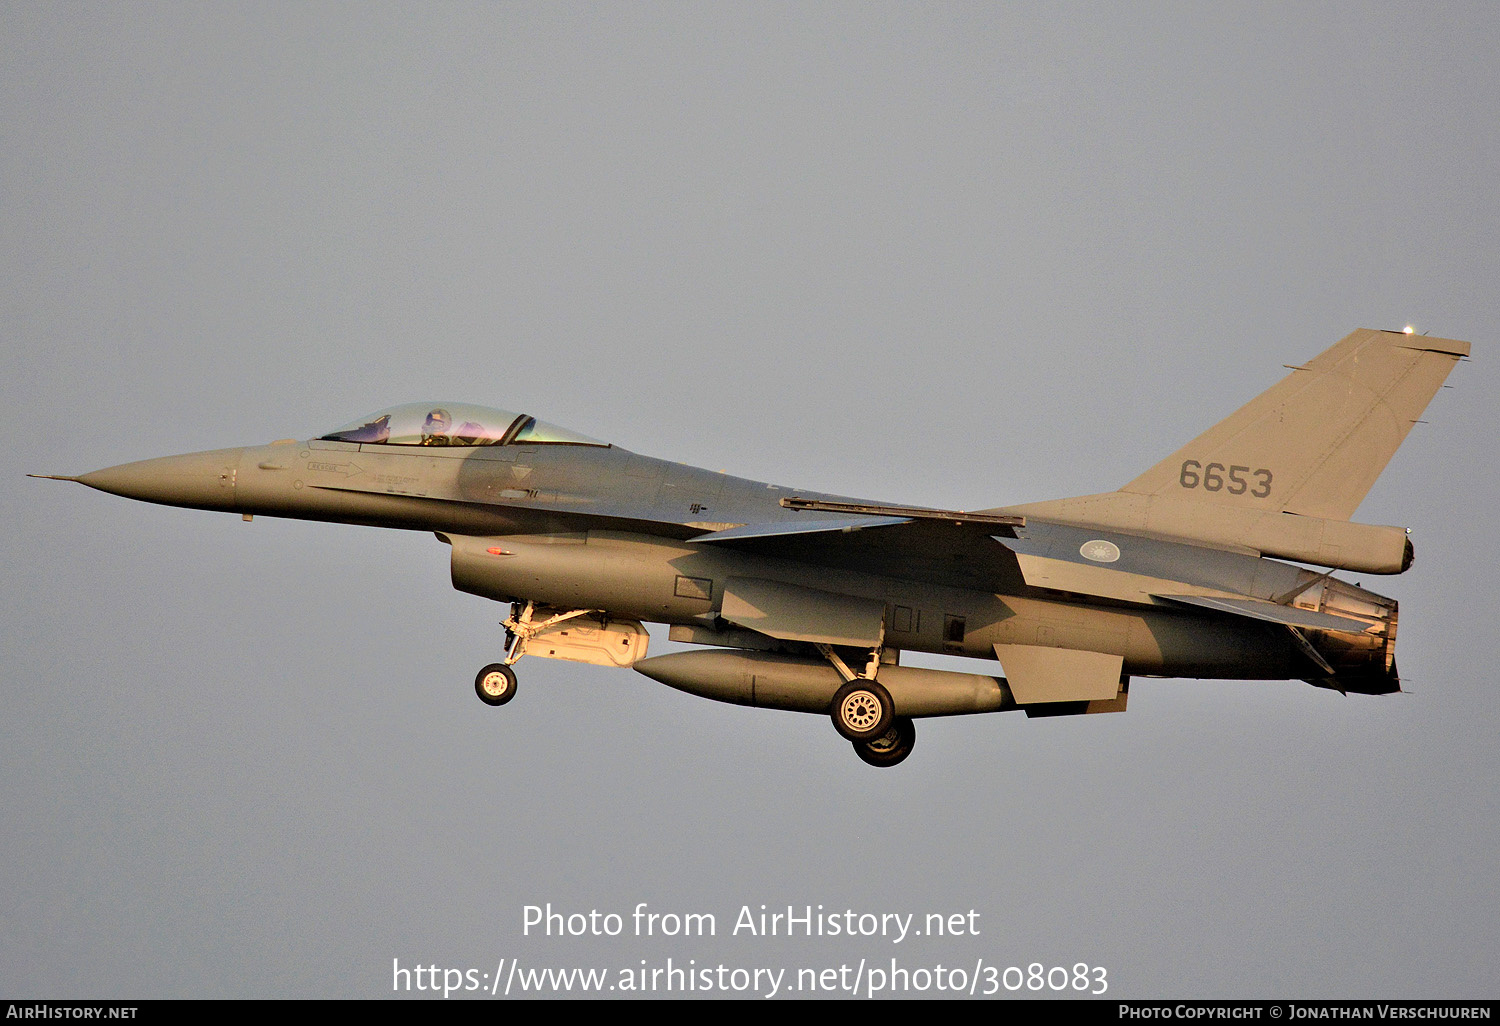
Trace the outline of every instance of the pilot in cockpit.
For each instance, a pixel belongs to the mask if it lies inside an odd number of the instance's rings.
[[[448,434],[453,420],[447,410],[440,408],[436,408],[427,413],[422,431],[420,444],[424,446],[446,446],[454,443]]]

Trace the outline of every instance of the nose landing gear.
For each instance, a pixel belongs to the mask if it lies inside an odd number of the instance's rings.
[[[489,706],[500,706],[514,699],[518,686],[517,676],[510,666],[503,663],[493,663],[480,670],[475,679],[475,687],[478,697]]]

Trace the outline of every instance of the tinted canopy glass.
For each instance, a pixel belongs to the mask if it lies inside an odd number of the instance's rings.
[[[472,404],[450,403],[409,403],[376,412],[324,435],[322,439],[373,444],[420,446],[481,446],[505,444],[569,444],[602,446],[608,444],[568,430],[541,422],[530,416]]]

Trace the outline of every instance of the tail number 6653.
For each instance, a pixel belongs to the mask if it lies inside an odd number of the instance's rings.
[[[1265,498],[1270,494],[1273,475],[1269,469],[1252,469],[1247,466],[1232,465],[1226,468],[1223,464],[1212,462],[1205,466],[1196,460],[1186,460],[1182,465],[1179,480],[1180,485],[1187,489],[1202,487],[1205,491],[1216,492],[1223,490],[1233,495],[1249,493],[1252,497]]]

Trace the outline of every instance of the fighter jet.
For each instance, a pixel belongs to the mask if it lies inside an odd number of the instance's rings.
[[[433,532],[448,548],[455,588],[509,605],[503,658],[479,670],[474,685],[481,701],[502,707],[517,695],[516,663],[526,655],[629,668],[681,691],[729,703],[825,715],[867,764],[892,767],[912,752],[919,718],[1016,710],[1040,717],[1125,711],[1132,676],[1286,680],[1372,696],[1401,689],[1394,657],[1398,602],[1332,576],[1336,570],[1399,575],[1414,559],[1408,530],[1349,519],[1469,344],[1401,332],[1357,330],[1224,419],[1115,491],[975,512],[915,507],[791,489],[656,459],[508,410],[450,402],[407,403],[373,413],[309,440],[168,456],[61,478],[137,500],[201,509]],[[996,659],[1004,676],[902,666],[903,651]],[[649,658],[646,622],[669,626],[668,638],[701,648]]]

